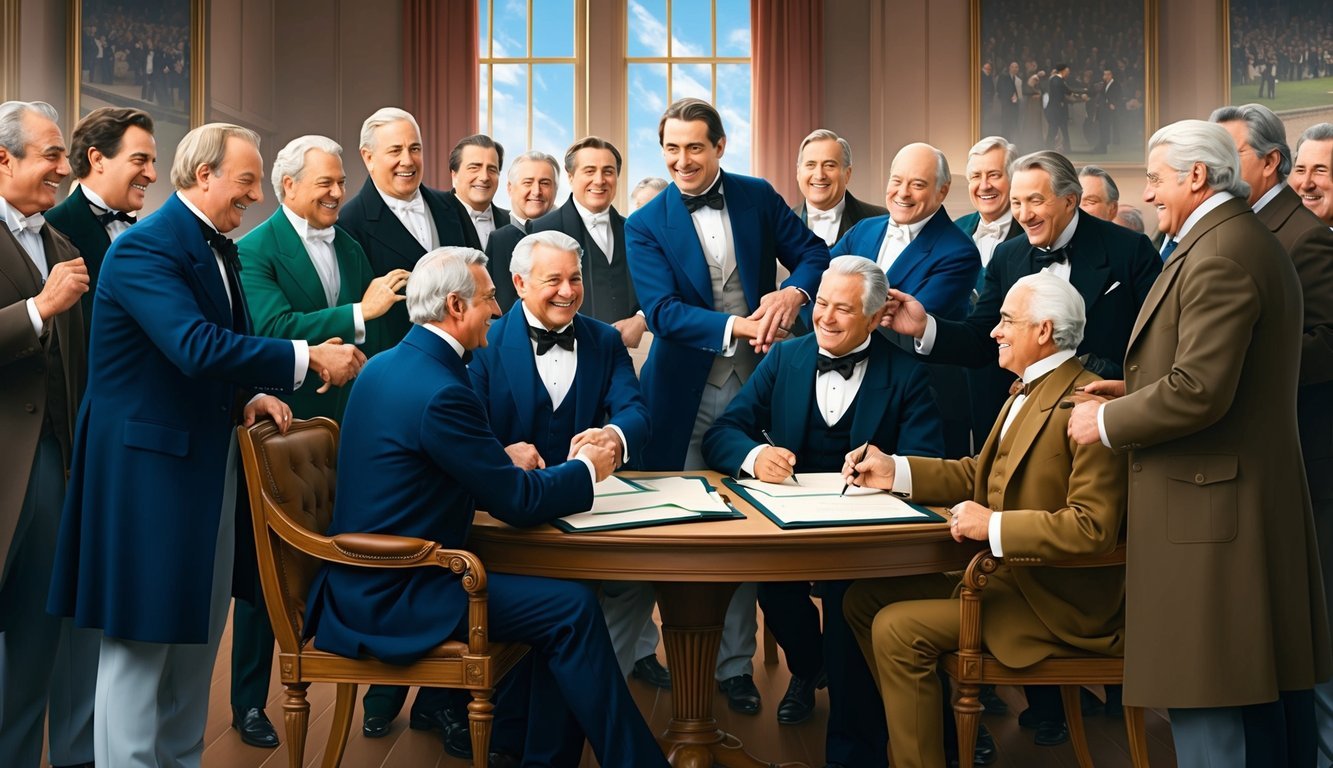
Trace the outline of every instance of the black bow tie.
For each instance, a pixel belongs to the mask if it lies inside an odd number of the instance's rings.
[[[210,227],[201,220],[199,222],[201,231],[211,247],[221,255],[225,263],[235,272],[241,271],[241,266],[238,256],[238,251],[235,243],[224,235]]]
[[[724,207],[724,199],[721,189],[721,177],[712,187],[702,195],[692,196],[682,194],[682,201],[690,214],[705,206],[721,211]]]
[[[855,366],[860,362],[867,359],[869,355],[869,348],[868,348],[839,357],[831,357],[821,354],[816,357],[817,374],[821,374],[834,371],[840,374],[845,380],[850,379],[853,374]]]
[[[545,354],[555,346],[559,346],[568,351],[573,351],[575,344],[574,330],[572,324],[563,331],[557,332],[534,326],[528,325],[528,334],[530,339],[536,343],[536,354],[540,356]]]
[[[1068,263],[1071,252],[1070,246],[1066,245],[1064,247],[1047,251],[1036,249],[1034,256],[1034,263],[1039,270],[1047,267],[1054,263],[1058,263],[1063,264]]]
[[[109,210],[103,213],[95,215],[99,223],[104,227],[115,221],[122,221],[128,224],[132,224],[136,223],[137,219],[125,212]]]

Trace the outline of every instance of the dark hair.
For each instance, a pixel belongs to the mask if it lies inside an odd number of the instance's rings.
[[[503,168],[504,154],[504,147],[485,134],[476,134],[461,139],[454,147],[450,154],[449,166],[451,172],[457,172],[461,166],[461,156],[466,146],[477,146],[486,149],[495,149],[499,166]]]
[[[573,174],[575,157],[579,150],[590,148],[609,150],[615,158],[617,176],[622,172],[622,157],[620,152],[612,143],[596,136],[588,136],[578,141],[569,147],[564,157],[565,171],[569,174]]]
[[[136,126],[152,134],[154,130],[153,118],[142,109],[102,107],[92,111],[78,122],[72,134],[69,159],[75,179],[83,179],[93,171],[88,156],[89,149],[96,148],[106,157],[115,157],[120,151],[124,135],[130,126]]]
[[[703,121],[707,127],[707,139],[715,146],[726,136],[719,113],[712,105],[700,99],[694,98],[683,98],[670,105],[664,113],[659,123],[659,144],[664,145],[664,129],[666,122],[670,119],[675,119],[687,122],[696,121]]]

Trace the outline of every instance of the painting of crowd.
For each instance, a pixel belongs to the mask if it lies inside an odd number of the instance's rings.
[[[96,0],[84,0],[82,17],[81,74],[84,86],[105,86],[117,100],[134,99],[157,105],[159,114],[162,108],[189,113],[190,56],[189,39],[190,3],[186,0],[139,0],[135,2],[100,2]]]
[[[1142,155],[1145,95],[1144,4],[1122,0],[1094,0],[1076,5],[1054,0],[980,0],[981,18],[979,47],[981,135],[1001,134],[1015,143],[1021,153],[1049,148],[1069,154],[1101,155],[1110,152]]]
[[[1301,0],[1230,0],[1231,86],[1257,89],[1240,91],[1241,96],[1262,99],[1277,99],[1279,84],[1333,76],[1333,9],[1322,0],[1312,3]]]

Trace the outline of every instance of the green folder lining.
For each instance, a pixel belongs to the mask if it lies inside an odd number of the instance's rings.
[[[763,514],[781,529],[806,529],[871,525],[910,524],[917,523],[946,522],[943,517],[927,508],[913,503],[904,501],[908,506],[926,516],[926,519],[905,519],[887,518],[864,520],[832,520],[825,522],[802,521],[798,522],[785,522],[756,498],[747,487],[729,477],[723,479],[723,484],[743,498]]]

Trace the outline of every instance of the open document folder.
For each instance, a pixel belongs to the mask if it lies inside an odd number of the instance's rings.
[[[748,501],[781,528],[801,528],[898,523],[921,523],[944,522],[943,518],[927,509],[876,489],[849,487],[845,495],[840,495],[845,481],[839,473],[811,473],[801,472],[799,486],[790,479],[781,484],[767,483],[751,478],[741,480],[725,479],[724,483]]]
[[[567,516],[552,523],[564,532],[574,532],[645,527],[681,522],[743,518],[742,514],[725,503],[705,478],[697,476],[679,476],[626,479],[611,476],[594,486],[594,502],[591,510]]]

